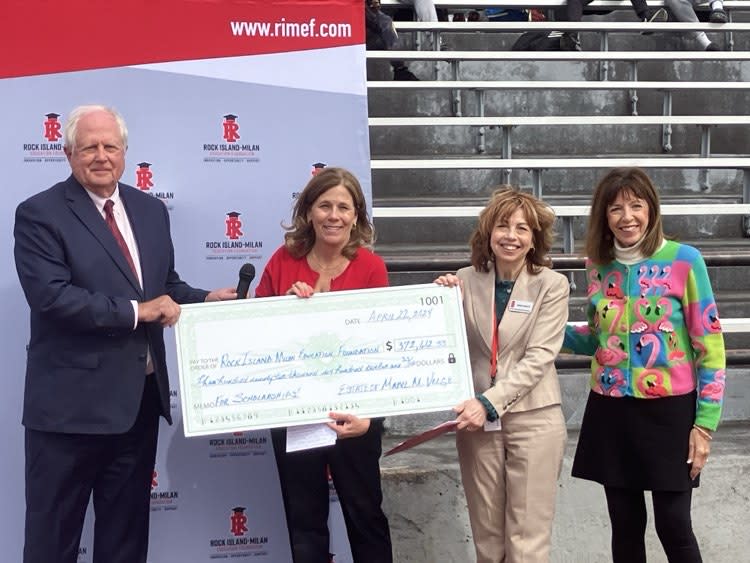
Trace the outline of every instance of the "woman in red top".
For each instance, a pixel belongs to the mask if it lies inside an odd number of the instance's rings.
[[[388,521],[381,508],[382,498],[379,461],[381,450],[382,419],[363,419],[351,414],[332,412],[330,426],[338,435],[334,446],[286,453],[286,429],[274,429],[272,433],[294,563],[326,563],[329,559],[329,533],[327,525],[329,504],[328,475],[329,470],[339,498],[355,563],[392,563],[392,552]],[[307,298],[318,292],[383,287],[389,285],[384,261],[365,247],[373,243],[374,231],[367,213],[365,199],[358,181],[350,172],[341,168],[326,168],[312,178],[299,196],[294,208],[292,223],[285,235],[285,244],[276,251],[267,264],[255,293],[256,297],[291,295]]]

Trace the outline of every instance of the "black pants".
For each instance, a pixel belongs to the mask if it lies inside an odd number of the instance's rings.
[[[652,496],[656,531],[670,563],[701,563],[702,559],[698,545],[692,529],[690,510],[691,506],[692,488],[685,491],[653,491]],[[645,533],[647,518],[644,491],[609,487],[605,487],[607,501],[612,531],[612,547],[613,563],[646,563]]]
[[[577,22],[582,20],[583,11],[583,7],[588,4],[593,0],[567,0],[566,5],[556,9],[555,16],[556,21],[570,21]],[[648,11],[648,6],[646,0],[630,0],[634,10],[640,19],[644,19]]]
[[[27,429],[25,439],[26,461],[26,507],[24,563],[76,563],[78,551],[86,510],[93,491],[93,503],[95,515],[93,563],[146,563],[149,533],[150,495],[161,409],[155,375],[147,376],[140,409],[133,427],[125,433],[112,435],[91,435],[44,432]]]
[[[327,524],[329,509],[328,471],[329,467],[345,521],[354,563],[392,563],[392,548],[387,518],[381,509],[382,497],[379,463],[381,452],[382,424],[374,419],[367,433],[359,437],[340,440],[333,446],[290,453],[285,453],[286,430],[280,429],[271,431],[285,507],[286,517],[294,563],[329,563],[329,532]]]

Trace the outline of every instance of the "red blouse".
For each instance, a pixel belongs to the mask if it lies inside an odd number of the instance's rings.
[[[302,281],[313,287],[318,280],[319,274],[310,267],[305,257],[293,258],[284,245],[277,249],[268,262],[263,272],[260,282],[255,291],[255,297],[265,297],[286,295],[287,290],[297,281]],[[344,271],[330,280],[330,290],[335,291],[384,287],[388,286],[387,270],[382,259],[368,249],[360,247],[351,261]]]

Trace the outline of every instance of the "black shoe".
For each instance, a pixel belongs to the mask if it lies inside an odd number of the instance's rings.
[[[711,42],[706,46],[705,51],[722,51],[721,47],[715,43]]]
[[[393,69],[393,80],[400,81],[417,81],[419,80],[406,66],[403,66]]]
[[[663,23],[668,21],[669,15],[667,11],[663,7],[658,9],[653,9],[649,11],[643,21],[645,23]],[[640,35],[651,35],[653,31],[648,30],[646,31],[642,31]]]
[[[728,18],[727,14],[723,8],[716,9],[711,9],[709,16],[710,23],[723,24],[728,22]]]
[[[577,33],[564,32],[560,38],[560,49],[564,51],[581,51],[581,47],[579,37]]]

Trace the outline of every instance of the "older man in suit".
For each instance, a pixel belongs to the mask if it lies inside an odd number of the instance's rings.
[[[163,329],[179,320],[180,304],[237,297],[231,287],[209,292],[184,284],[175,270],[168,214],[162,202],[118,181],[123,174],[128,131],[120,114],[104,106],[81,106],[70,114],[64,134],[64,149],[73,173],[69,178],[19,204],[14,228],[16,269],[30,308],[31,332],[28,348],[24,404],[26,499],[24,563],[75,563],[84,519],[92,492],[95,512],[94,563],[145,563],[147,554],[150,486],[156,451],[159,415],[171,422]]]

